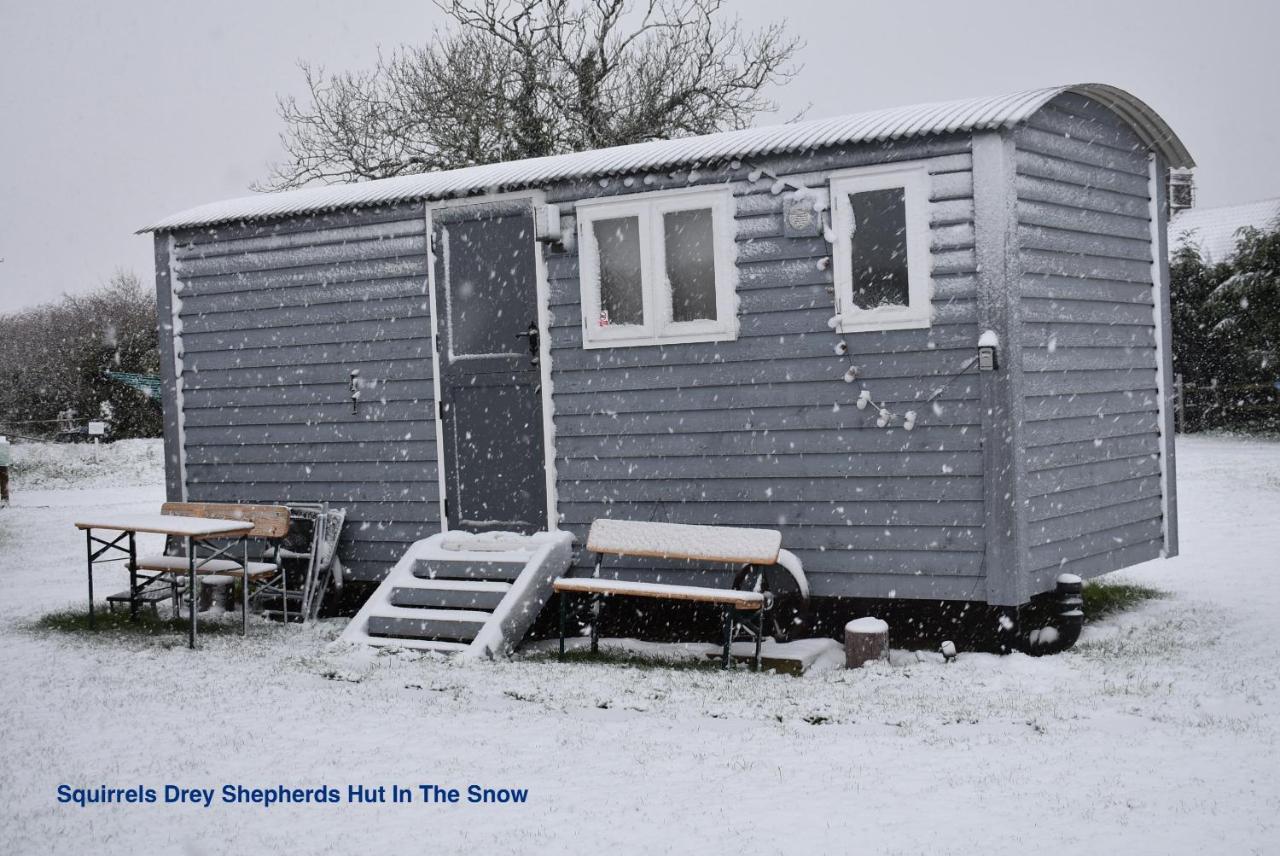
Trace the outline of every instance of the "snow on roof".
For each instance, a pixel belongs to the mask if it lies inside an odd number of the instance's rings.
[[[1175,214],[1169,225],[1169,247],[1174,252],[1184,243],[1198,249],[1202,258],[1209,263],[1225,262],[1235,251],[1238,229],[1252,227],[1264,230],[1276,227],[1280,221],[1280,197],[1251,203],[1200,209],[1186,209]]]
[[[1005,95],[910,106],[760,128],[754,128],[443,171],[401,176],[359,183],[326,186],[248,196],[199,206],[159,220],[138,232],[159,231],[423,199],[436,199],[504,189],[542,186],[555,181],[587,178],[716,162],[728,159],[810,150],[840,144],[878,142],[938,134],[1004,128],[1023,122],[1054,98],[1069,91],[1097,100],[1127,120],[1147,145],[1161,152],[1173,168],[1194,166],[1189,153],[1167,124],[1147,105],[1124,90],[1104,84],[1079,84],[1031,90]]]

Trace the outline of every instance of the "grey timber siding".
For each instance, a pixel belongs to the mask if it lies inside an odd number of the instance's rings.
[[[781,528],[784,546],[800,555],[817,595],[976,599],[985,598],[981,417],[976,373],[969,373],[950,385],[932,410],[921,402],[972,354],[978,337],[970,138],[953,137],[820,153],[640,180],[569,184],[549,189],[548,199],[563,206],[565,231],[573,233],[572,205],[577,199],[728,181],[734,190],[740,331],[734,342],[582,350],[578,259],[573,249],[548,255],[558,508],[562,525],[584,540],[589,523],[598,516]],[[797,182],[825,189],[830,170],[889,161],[927,159],[931,176],[930,216],[933,270],[933,326],[928,329],[846,334],[850,357],[834,354],[832,273],[818,263],[831,253],[826,240],[782,237],[782,195],[771,193],[772,179],[748,180],[749,170],[759,165]],[[853,407],[861,386],[841,380],[849,361],[860,367],[866,387],[898,411],[920,410],[915,431],[876,429],[874,413]],[[606,573],[638,574],[640,566],[610,559]],[[655,563],[678,577],[689,569]],[[644,563],[649,579],[656,564]]]
[[[1135,133],[1113,113],[1094,101],[1063,94],[1015,131],[1018,259],[1022,271],[1020,295],[1022,361],[1024,370],[1027,562],[1031,592],[1049,590],[1060,572],[1092,576],[1160,556],[1162,548],[1161,441],[1157,384],[1158,353],[1154,312],[1153,259],[1163,259],[1163,247],[1153,246],[1148,154]]]
[[[349,510],[341,557],[353,578],[378,578],[409,545],[439,529],[431,327],[427,285],[427,245],[422,204],[183,232],[174,236],[171,263],[179,304],[182,425],[188,498],[211,501],[328,501]],[[362,400],[354,414],[350,399],[350,371],[359,370]]]

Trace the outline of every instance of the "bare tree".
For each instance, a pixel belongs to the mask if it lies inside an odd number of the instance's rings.
[[[777,110],[764,91],[789,81],[799,70],[790,63],[800,44],[778,23],[748,32],[737,17],[727,18],[720,0],[610,0],[436,0],[453,24],[425,46],[407,46],[380,58],[371,70],[328,74],[321,68],[301,62],[307,96],[280,98],[278,110],[287,127],[280,137],[287,156],[259,189],[284,189],[316,182],[347,182],[568,152],[745,127],[757,113]]]

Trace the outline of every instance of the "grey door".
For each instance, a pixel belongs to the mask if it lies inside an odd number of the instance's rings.
[[[446,510],[451,528],[475,531],[507,530],[530,532],[546,529],[546,494],[540,376],[538,353],[536,246],[531,200],[437,209],[432,214],[438,360],[440,376]]]

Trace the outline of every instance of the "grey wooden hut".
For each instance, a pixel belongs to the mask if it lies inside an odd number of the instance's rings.
[[[1086,84],[219,202],[153,224],[164,368],[168,494],[173,500],[330,501],[350,511],[341,556],[350,579],[378,580],[414,542],[443,529],[572,530],[580,539],[595,517],[775,527],[803,562],[814,595],[1024,604],[1066,571],[1088,577],[1177,552],[1166,246],[1166,173],[1193,161],[1167,123],[1133,95],[1109,85]]]

